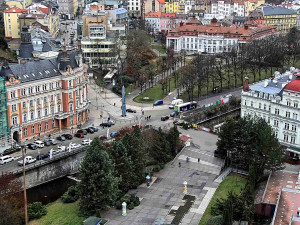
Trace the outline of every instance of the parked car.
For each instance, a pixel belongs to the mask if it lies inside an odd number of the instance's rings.
[[[14,158],[12,156],[8,155],[0,157],[0,163],[1,165],[5,164],[14,160]]]
[[[169,119],[169,116],[162,116],[161,119],[161,121],[165,121]]]
[[[49,141],[51,144],[52,145],[56,145],[57,143],[58,142],[54,139],[49,139]]]
[[[44,145],[46,146],[50,146],[51,144],[50,140],[44,140]]]
[[[62,136],[58,136],[57,139],[57,140],[61,141],[65,141],[67,139],[65,137],[61,135]]]
[[[102,135],[98,137],[100,138],[98,139],[102,140],[106,140],[108,138],[106,136]]]
[[[35,162],[36,160],[34,157],[30,156],[26,156],[24,159],[24,163],[25,165],[30,164]],[[18,164],[19,166],[23,166],[23,159],[19,161],[18,160]]]
[[[81,144],[75,143],[70,143],[69,146],[67,146],[68,151],[70,147],[72,149],[70,150],[75,149],[81,147]]]
[[[36,158],[36,160],[42,160],[47,158],[50,157],[49,153],[45,153],[47,154],[39,154]]]
[[[116,124],[115,123],[115,122],[111,120],[107,122],[111,125],[111,126]]]
[[[44,147],[44,145],[43,141],[36,140],[38,141],[34,141],[34,143],[37,147],[42,148]]]
[[[32,150],[36,150],[38,148],[37,145],[33,144],[34,143],[29,143],[28,145],[27,143],[27,148],[31,149]]]
[[[101,123],[100,126],[103,127],[111,127],[111,124],[107,122],[103,122],[105,123]]]
[[[77,133],[82,133],[83,135],[87,135],[88,132],[86,130],[82,129],[83,130],[78,130]]]
[[[94,133],[94,129],[92,128],[86,128],[85,130],[89,133]]]
[[[61,136],[63,136],[67,139],[69,140],[73,139],[73,136],[70,134],[64,134]]]
[[[178,115],[178,112],[177,111],[173,111],[170,115],[170,117],[174,117]]]
[[[75,137],[82,138],[84,138],[84,134],[82,133],[77,133],[73,136]]]
[[[92,141],[93,140],[88,139],[84,139],[83,141],[82,139],[82,144],[85,145],[90,145]]]
[[[60,153],[62,151],[56,150],[52,150],[52,155],[56,155]],[[50,151],[48,153],[50,158]]]
[[[94,130],[94,132],[98,132],[98,128],[96,127],[88,127]]]
[[[111,138],[115,138],[118,134],[117,132],[112,132],[110,135]]]
[[[136,113],[136,110],[134,110],[129,108],[125,110],[127,111],[126,112],[132,113]]]
[[[163,100],[158,100],[154,102],[153,105],[154,106],[162,105],[163,104]]]

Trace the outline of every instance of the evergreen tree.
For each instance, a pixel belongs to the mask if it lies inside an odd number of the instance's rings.
[[[159,163],[164,163],[168,162],[171,158],[170,144],[167,140],[166,134],[159,128],[158,132],[157,133],[156,140],[153,140],[154,144],[152,148],[152,149],[151,153],[154,159]]]
[[[167,139],[170,144],[170,148],[172,156],[176,156],[179,150],[182,146],[181,142],[179,138],[180,132],[178,130],[176,125],[173,126],[175,127],[172,127],[169,131],[167,135]]]
[[[107,209],[108,207],[113,205],[117,197],[118,189],[118,185],[119,179],[115,177],[115,168],[113,163],[108,154],[105,150],[105,146],[101,143],[99,139],[95,138],[91,144],[91,146],[86,150],[86,154],[80,168],[80,177],[81,181],[79,185],[80,204],[80,208],[82,212],[89,213],[93,213],[97,211],[95,210]]]
[[[113,142],[113,143],[110,149],[110,153],[112,156],[115,163],[115,171],[120,180],[119,184],[119,188],[122,192],[126,193],[131,187],[132,189],[132,184],[137,178],[136,174],[134,172],[133,162],[132,162],[131,158],[128,154],[127,150],[121,142]]]
[[[231,148],[233,144],[234,135],[233,133],[233,129],[235,124],[232,118],[228,119],[227,119],[225,123],[222,125],[221,130],[218,136],[219,136],[217,143],[218,148],[217,149],[217,154],[222,158],[226,158],[227,156],[227,150]]]

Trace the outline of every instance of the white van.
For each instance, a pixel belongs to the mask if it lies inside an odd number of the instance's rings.
[[[1,165],[5,164],[14,160],[14,158],[8,155],[0,157],[0,163]]]
[[[181,99],[176,99],[174,100],[173,100],[171,104],[169,106],[170,109],[173,109],[175,105],[178,105],[183,104],[183,100]]]
[[[36,147],[43,148],[44,146],[44,145],[43,141],[42,141],[36,140],[38,141],[34,141],[34,144],[38,146]]]

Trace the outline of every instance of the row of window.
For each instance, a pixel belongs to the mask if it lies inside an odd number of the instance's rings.
[[[42,124],[39,124],[38,127],[38,133],[41,133],[43,131],[42,128]],[[48,122],[45,122],[44,129],[44,131],[47,131],[49,128]],[[31,133],[34,134],[36,133],[35,126],[31,126]],[[27,137],[28,135],[28,128],[24,128],[24,136]],[[52,120],[51,125],[52,130],[54,127],[55,129],[55,120]]]
[[[288,142],[292,144],[295,144],[296,137],[294,136],[289,136],[288,134],[284,134],[284,142]]]
[[[291,127],[289,123],[285,123],[285,125],[284,129],[286,130],[290,130],[290,126],[291,128],[291,130],[296,132],[297,130],[297,129],[295,124],[292,124]],[[274,120],[274,127],[278,127],[279,125],[279,121],[278,120]]]

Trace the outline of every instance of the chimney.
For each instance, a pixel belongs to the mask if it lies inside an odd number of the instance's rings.
[[[245,83],[243,87],[243,91],[246,92],[250,91],[249,90],[249,80],[248,82],[249,78],[247,77],[245,77]]]
[[[244,27],[245,30],[248,30],[248,25],[245,24]]]
[[[180,27],[184,26],[183,25],[183,22],[180,22]]]
[[[66,44],[65,44],[61,47],[63,47],[62,52],[65,52],[63,53],[67,52],[66,48]]]

